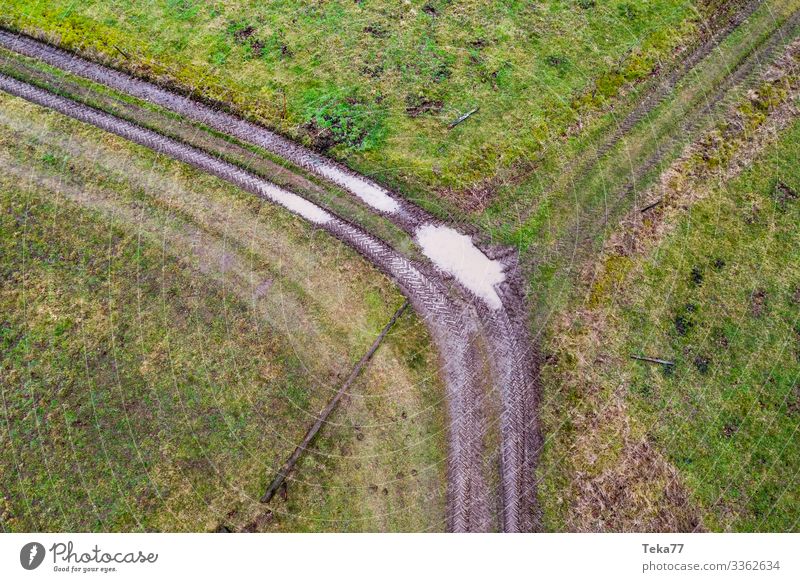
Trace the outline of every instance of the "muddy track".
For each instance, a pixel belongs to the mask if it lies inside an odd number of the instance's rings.
[[[489,305],[437,268],[409,260],[383,241],[324,208],[247,171],[196,148],[5,75],[0,75],[0,89],[9,93],[117,135],[219,177],[255,195],[286,208],[350,246],[395,281],[427,324],[442,361],[443,379],[446,387],[449,425],[447,524],[450,531],[528,531],[535,526],[535,491],[533,470],[539,446],[538,428],[534,414],[536,358],[528,338],[521,280],[510,252],[503,262],[507,277],[495,287],[501,306]],[[486,450],[486,435],[489,425],[500,422],[500,492],[493,492],[489,486],[485,460],[493,453]],[[412,231],[430,220],[426,214],[402,201],[393,211],[386,211],[397,223]],[[277,141],[283,151],[304,153],[305,158],[290,161],[319,169],[325,159],[294,144]],[[490,418],[490,400],[500,397],[499,418]],[[176,102],[186,103],[185,98],[175,95]],[[349,172],[366,185],[369,181]],[[163,99],[165,90],[156,88]]]
[[[154,84],[88,60],[58,48],[0,28],[0,45],[14,52],[40,60],[54,67],[101,84],[142,100],[159,106],[220,132],[261,148],[343,189],[360,200],[378,214],[388,217],[396,224],[411,233],[422,224],[435,221],[430,215],[418,207],[407,202],[384,187],[336,162],[259,125]]]
[[[503,266],[504,279],[493,286],[499,301],[494,304],[433,260],[426,265],[411,260],[372,234],[312,202],[202,150],[12,78],[0,75],[0,89],[110,132],[219,177],[255,195],[282,206],[350,246],[395,281],[425,321],[441,357],[449,417],[447,528],[452,531],[530,531],[538,526],[534,472],[541,441],[536,417],[538,357],[529,336],[524,286],[516,256],[510,249],[494,248],[490,252]],[[382,216],[419,241],[419,232],[430,225],[443,226],[440,221],[377,183],[346,168],[263,127],[174,92],[43,43],[0,29],[0,46],[174,112],[184,118],[263,149],[345,191],[375,214]],[[680,80],[761,4],[761,0],[751,0],[732,21],[691,54],[680,68],[670,74],[629,114],[593,156],[580,162],[579,173],[588,172],[642,119],[672,92]],[[768,58],[781,39],[776,34],[738,67],[715,93],[721,95],[743,80],[762,59]],[[630,185],[661,161],[668,148],[661,148],[638,168]],[[486,460],[496,453],[499,460],[499,491],[493,492]],[[706,107],[685,121],[684,129],[691,132],[708,112]],[[495,425],[499,433],[498,451],[487,450],[488,435]],[[596,219],[579,220],[583,236],[596,232]],[[622,187],[616,202],[623,205],[632,187]]]
[[[487,406],[483,403],[491,387],[500,397],[500,490],[499,528],[505,531],[528,531],[532,528],[535,499],[534,465],[539,446],[535,404],[537,355],[531,344],[520,272],[513,253],[508,249],[492,248],[493,255],[503,255],[504,281],[495,285],[497,301],[488,305],[477,296],[474,289],[462,284],[453,265],[436,263],[428,277],[456,287],[465,302],[474,306],[477,332],[487,341],[488,363],[493,377],[488,384],[472,380],[474,387],[463,391],[473,404],[458,409],[474,418],[474,440],[483,441],[486,421],[475,415],[479,409],[485,417]],[[158,86],[43,43],[0,29],[0,46],[162,107],[220,132],[264,149],[346,191],[375,213],[386,218],[419,241],[421,232],[430,227],[455,232],[423,210],[366,177],[260,126]],[[464,511],[468,518],[452,520],[452,530],[473,529],[463,524],[475,524],[475,529],[487,529],[488,519],[477,514],[490,513],[488,495],[473,493],[470,501],[462,499],[448,504],[451,516]],[[463,480],[451,466],[448,488],[453,491],[464,489],[455,485]],[[453,358],[446,343],[438,343],[439,351],[446,364]],[[475,248],[475,253],[488,260],[484,251]],[[474,247],[471,241],[464,250],[469,253]],[[418,312],[421,307],[408,295]],[[476,486],[485,488],[485,478]],[[459,447],[453,446],[451,450],[454,455]],[[402,288],[409,289],[396,279]]]

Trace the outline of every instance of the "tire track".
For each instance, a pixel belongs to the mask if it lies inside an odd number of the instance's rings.
[[[131,123],[4,75],[0,75],[0,90],[99,128],[221,178],[252,194],[281,206],[327,232],[352,248],[395,281],[427,324],[440,354],[448,404],[450,454],[448,458],[447,513],[448,528],[452,531],[490,531],[494,526],[491,508],[495,506],[483,469],[485,452],[484,442],[489,421],[486,411],[491,392],[485,385],[483,363],[488,359],[494,373],[503,372],[495,379],[504,402],[501,418],[502,446],[502,529],[509,531],[528,530],[532,521],[524,516],[531,513],[532,489],[525,490],[519,483],[531,483],[533,478],[530,461],[536,455],[524,450],[528,431],[517,419],[524,418],[535,424],[532,410],[523,410],[526,400],[522,395],[531,393],[533,384],[521,371],[531,367],[514,368],[523,359],[504,309],[494,310],[454,296],[449,286],[429,268],[409,260],[382,241],[332,213],[233,164],[220,160],[205,152]],[[509,294],[509,284],[503,284],[504,298]],[[481,349],[488,337],[489,349]],[[486,334],[484,326],[494,331]]]
[[[703,61],[726,38],[743,23],[763,4],[764,0],[750,0],[732,17],[727,26],[717,31],[708,39],[688,55],[675,70],[668,75],[652,90],[639,101],[635,107],[618,125],[610,136],[597,150],[594,154],[585,160],[579,174],[585,173],[618,144],[622,138],[657,107],[664,102],[669,95],[688,74],[692,69]]]
[[[153,83],[136,78],[106,66],[88,60],[66,51],[21,35],[0,28],[0,46],[17,53],[39,60],[59,69],[87,79],[172,111],[186,118],[265,150],[341,188],[356,197],[378,214],[387,217],[412,235],[416,228],[427,222],[436,222],[430,215],[418,207],[407,202],[380,185],[340,164],[257,124],[212,107],[191,98],[163,88]]]
[[[503,531],[530,531],[535,503],[534,467],[539,445],[535,403],[537,352],[531,348],[522,277],[512,249],[494,249],[505,256],[503,261],[504,280],[494,287],[499,300],[491,305],[450,271],[437,265],[426,270],[427,283],[435,282],[440,295],[455,287],[459,300],[450,293],[446,301],[431,302],[419,278],[411,277],[406,266],[385,267],[398,259],[365,246],[365,233],[338,219],[330,224],[329,232],[358,251],[397,282],[432,329],[437,324],[446,330],[436,342],[447,371],[453,433],[461,435],[452,442],[451,455],[461,460],[448,468],[448,487],[454,500],[448,506],[450,528],[455,531],[486,530],[490,528],[492,500],[486,490],[486,477],[481,474],[480,447],[490,422],[500,422],[501,496],[499,520]],[[348,192],[376,213],[416,238],[423,228],[431,226],[457,233],[421,209],[369,179],[263,127],[155,85],[46,44],[0,29],[0,46],[164,108],[206,126],[273,153]],[[228,174],[243,188],[258,195],[235,167],[213,170],[210,159],[198,164],[184,160],[224,178]],[[453,337],[461,332],[476,341],[479,336],[488,344],[482,357]],[[492,377],[489,383],[477,381],[479,362],[487,361]],[[496,394],[500,399],[499,419],[488,419],[489,400]],[[148,136],[146,147],[163,147],[163,142]],[[103,128],[114,133],[119,124],[106,119]],[[471,317],[463,317],[468,305]],[[181,159],[178,151],[168,155]]]
[[[592,150],[570,160],[561,171],[559,177],[542,192],[543,197],[549,197],[561,182],[568,179],[575,183],[579,183],[601,163],[604,157],[620,144],[631,131],[665,101],[694,68],[701,64],[728,36],[738,28],[763,4],[765,0],[748,0],[729,20],[726,26],[715,32],[706,40],[689,53],[685,59],[662,77],[654,86],[650,87],[636,104],[610,131],[608,136]],[[522,215],[523,222],[529,218],[534,209],[530,209]]]
[[[757,70],[776,58],[776,52],[782,44],[787,44],[800,33],[800,10],[793,13],[727,75],[721,84],[703,99],[703,103],[682,121],[676,130],[664,140],[660,142],[654,152],[638,164],[624,183],[614,192],[610,192],[609,198],[606,202],[607,210],[599,219],[588,209],[583,209],[582,214],[568,230],[577,237],[580,245],[592,245],[592,239],[608,227],[612,219],[619,216],[626,203],[637,191],[637,185],[644,181],[648,174],[664,162],[670,154],[689,144],[692,136],[705,129],[713,120],[713,115],[727,95],[748,82]]]

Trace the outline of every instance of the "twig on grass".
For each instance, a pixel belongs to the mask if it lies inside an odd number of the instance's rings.
[[[452,129],[467,119],[479,110],[479,107],[476,107],[462,115],[455,120],[448,124],[448,129]]]
[[[130,56],[124,51],[115,44],[111,46],[115,49],[123,56],[128,60],[130,60]]]
[[[642,213],[644,213],[662,203],[663,199],[659,198],[650,204],[644,207],[639,211]]]
[[[653,358],[644,356],[631,355],[631,358],[636,360],[654,363],[667,366],[675,366],[674,362],[657,358]]]

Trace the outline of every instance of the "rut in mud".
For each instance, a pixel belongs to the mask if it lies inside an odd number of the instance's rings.
[[[205,152],[134,124],[7,76],[0,75],[1,90],[82,121],[208,172],[253,194],[283,207],[329,233],[351,247],[395,281],[427,324],[440,354],[447,397],[449,422],[448,499],[448,529],[455,531],[530,531],[534,526],[535,487],[533,471],[539,443],[535,413],[535,355],[531,350],[526,331],[527,322],[515,262],[507,258],[503,263],[503,280],[493,287],[497,303],[475,295],[450,274],[410,260],[382,241],[331,212],[293,193]],[[499,423],[500,441],[500,482],[499,503],[488,483],[486,433],[492,423]],[[500,398],[499,419],[489,418],[489,399]],[[443,226],[432,222],[420,211],[417,224]]]
[[[10,50],[41,61],[62,70],[90,80],[167,109],[210,128],[261,148],[347,191],[369,207],[372,211],[388,217],[408,232],[413,233],[416,228],[425,223],[434,222],[429,214],[392,193],[378,184],[338,163],[261,126],[156,85],[82,58],[52,46],[0,29],[0,45]]]
[[[431,276],[454,281],[466,302],[478,305],[476,327],[489,337],[490,368],[494,374],[494,380],[480,387],[476,379],[470,379],[477,389],[466,391],[474,402],[471,408],[478,408],[478,401],[491,385],[501,397],[500,427],[501,443],[500,465],[502,497],[499,520],[506,531],[528,531],[532,526],[531,514],[535,499],[533,468],[538,447],[534,402],[536,370],[524,312],[523,287],[518,283],[519,275],[515,260],[507,260],[503,263],[489,258],[475,246],[471,238],[436,220],[424,211],[372,181],[327,158],[313,152],[262,127],[157,86],[37,41],[0,30],[0,45],[11,50],[165,108],[211,128],[271,152],[341,188],[361,201],[372,211],[387,218],[403,230],[412,235],[438,270],[431,271]],[[468,514],[483,505],[487,514],[492,503],[481,500],[484,494],[473,497]],[[450,490],[455,491],[460,478],[451,466]],[[483,441],[482,421],[476,418],[475,440]],[[449,350],[441,349],[449,343],[439,344],[441,357],[446,361],[454,359]],[[450,504],[450,513],[455,514],[467,501]],[[471,410],[460,407],[464,414],[475,415]],[[476,485],[485,489],[485,478]],[[481,517],[474,521],[482,524],[488,520]],[[455,519],[453,529],[462,529]],[[495,362],[494,357],[502,359],[502,365]],[[436,254],[443,248],[450,251]]]

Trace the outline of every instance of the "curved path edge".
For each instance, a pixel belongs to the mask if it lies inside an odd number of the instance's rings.
[[[196,148],[5,75],[0,75],[0,90],[92,125],[223,179],[259,197],[281,206],[327,232],[352,248],[396,282],[426,323],[441,357],[450,425],[448,435],[447,528],[452,531],[487,531],[493,528],[492,510],[497,504],[492,499],[483,469],[487,425],[487,391],[483,377],[483,361],[487,360],[502,403],[500,417],[501,444],[500,449],[500,527],[505,531],[528,531],[534,527],[533,511],[535,495],[533,470],[538,449],[538,432],[532,406],[535,401],[535,355],[528,349],[524,303],[518,293],[512,290],[513,278],[497,286],[503,305],[500,309],[487,307],[483,302],[456,298],[446,282],[397,252],[387,244],[329,211],[287,190]],[[505,307],[510,303],[513,307],[511,316]]]

